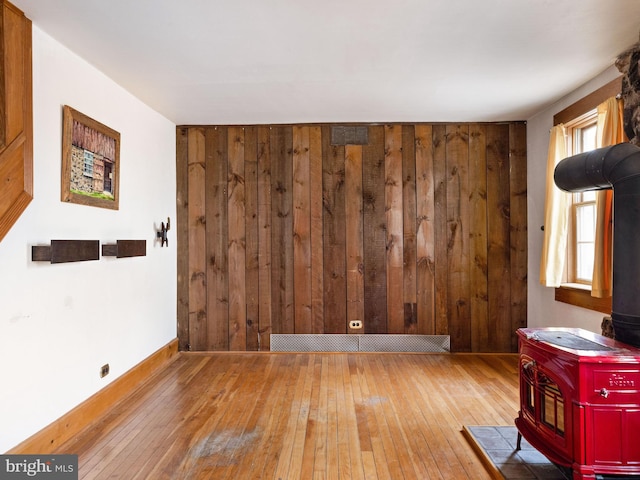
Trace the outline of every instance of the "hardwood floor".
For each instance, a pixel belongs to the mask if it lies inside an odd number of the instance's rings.
[[[487,479],[491,478],[461,433],[462,425],[512,425],[518,409],[517,355],[507,354],[415,354],[309,353],[293,354],[271,353],[182,353],[162,371],[82,434],[62,445],[57,453],[78,453],[81,479],[330,479]]]

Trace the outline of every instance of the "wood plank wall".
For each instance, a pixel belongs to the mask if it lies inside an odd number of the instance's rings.
[[[369,125],[367,145],[331,145],[331,125],[189,126],[177,127],[178,289],[178,333],[181,350],[269,350],[269,333],[339,333],[450,334],[453,352],[517,352],[516,329],[526,325],[527,232],[526,193],[526,129],[523,122],[493,124],[405,124]],[[351,320],[361,320],[362,330],[350,329]]]

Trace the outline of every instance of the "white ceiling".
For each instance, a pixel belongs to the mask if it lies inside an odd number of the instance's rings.
[[[612,65],[616,56],[636,42],[640,31],[640,0],[195,0],[12,0],[39,28],[82,57],[175,124],[228,124],[330,122],[419,122],[524,120]]]

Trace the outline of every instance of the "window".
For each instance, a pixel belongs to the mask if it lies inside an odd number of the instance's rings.
[[[596,222],[595,191],[572,193],[572,203],[569,218],[569,234],[567,250],[566,277],[567,283],[590,285],[592,280],[594,257],[595,230]],[[589,151],[596,148],[596,135],[597,111],[594,109],[566,124],[567,142],[567,151],[569,156]]]
[[[93,153],[87,150],[84,150],[84,165],[83,174],[88,177],[93,177],[93,172],[94,160]]]
[[[597,108],[598,105],[607,99],[620,93],[622,88],[621,76],[605,85],[554,115],[553,123],[568,125],[580,118],[584,119],[585,115]],[[591,279],[587,285],[581,285],[574,277],[572,285],[568,283],[556,289],[555,294],[555,300],[608,314],[611,314],[611,298],[600,298],[592,297],[589,286]],[[583,151],[589,149],[584,147],[584,143],[589,141],[589,129],[582,125],[582,136],[579,136]],[[576,261],[569,258],[568,262],[574,265]],[[569,282],[567,274],[567,282]]]

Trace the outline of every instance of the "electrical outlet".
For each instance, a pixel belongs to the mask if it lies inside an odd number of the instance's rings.
[[[109,364],[106,364],[102,366],[100,370],[100,378],[102,378],[109,374],[109,368],[110,370]]]
[[[358,320],[352,320],[354,321],[350,321],[349,325],[351,329],[358,329],[362,328],[362,321]]]

